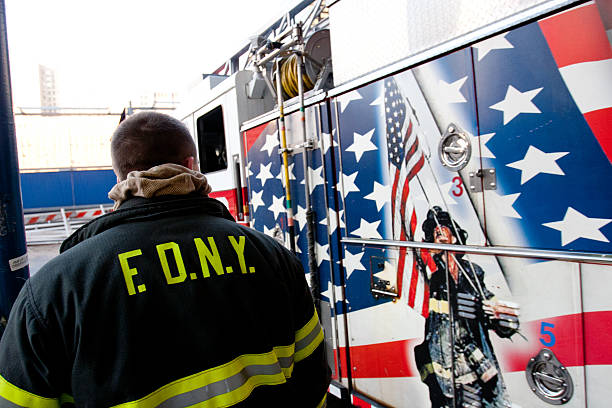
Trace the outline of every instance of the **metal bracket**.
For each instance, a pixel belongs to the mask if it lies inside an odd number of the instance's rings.
[[[493,167],[488,169],[480,169],[476,172],[469,172],[469,184],[470,192],[482,192],[484,185],[484,190],[497,190],[496,171]]]
[[[375,256],[370,257],[370,264],[371,282],[370,291],[375,299],[384,298],[390,298],[395,301],[398,297],[397,289],[393,286],[392,286],[390,281],[380,278],[374,275],[382,272],[385,268],[385,263],[391,259],[387,258]]]
[[[303,148],[309,150],[314,150],[315,148],[315,141],[313,138],[309,138],[303,143],[299,144],[294,147],[297,148]]]
[[[304,150],[313,150],[316,148],[315,143],[316,145],[314,138],[310,138],[305,141],[305,142],[298,144],[285,148],[279,148],[278,154],[282,155],[285,151],[290,155],[294,154],[294,151]]]
[[[331,64],[331,59],[328,59],[319,73],[317,77],[316,82],[313,89],[316,91],[323,89],[327,89],[333,87],[332,80],[332,72],[333,72]]]
[[[284,245],[285,245],[285,242],[283,230],[281,228],[278,224],[276,224],[272,231],[272,237],[280,243]]]

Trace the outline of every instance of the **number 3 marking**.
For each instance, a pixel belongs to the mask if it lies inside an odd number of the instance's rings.
[[[547,347],[552,347],[556,343],[556,339],[554,334],[551,330],[546,330],[546,328],[554,328],[554,324],[546,322],[541,322],[541,326],[540,333],[543,336],[548,336],[550,340],[546,341],[541,337],[539,339],[542,344]]]
[[[453,189],[452,192],[453,195],[457,197],[461,196],[463,193],[463,188],[462,179],[458,176],[457,176],[452,179],[452,182],[456,183],[455,188],[456,186],[457,190]]]

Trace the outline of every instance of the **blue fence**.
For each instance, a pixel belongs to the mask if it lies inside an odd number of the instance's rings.
[[[67,171],[20,173],[23,204],[24,209],[56,207],[66,207],[88,205],[108,204],[113,202],[107,197],[108,191],[116,184],[116,176],[112,170],[65,170]]]

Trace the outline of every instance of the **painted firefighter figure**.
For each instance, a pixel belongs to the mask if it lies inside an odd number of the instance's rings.
[[[484,272],[480,266],[464,258],[463,254],[450,251],[431,250],[422,252],[417,264],[425,277],[429,277],[429,313],[426,319],[424,342],[415,347],[415,358],[422,380],[428,387],[432,407],[510,407],[511,405],[496,357],[489,336],[489,330],[494,330],[499,337],[508,338],[518,331],[518,305],[496,300],[493,293],[486,288],[484,281]],[[446,244],[466,244],[467,232],[451,219],[449,213],[436,206],[429,210],[422,227],[427,242]],[[450,287],[450,308],[446,287]]]

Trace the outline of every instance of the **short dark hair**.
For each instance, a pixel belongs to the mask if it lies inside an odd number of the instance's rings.
[[[156,112],[147,111],[138,113],[121,122],[113,134],[111,142],[111,156],[114,169],[120,179],[124,180],[129,172],[137,170],[146,170],[157,165],[168,163],[183,164],[184,160],[190,156],[196,158],[197,154],[195,144],[186,126],[180,121],[168,115]]]

